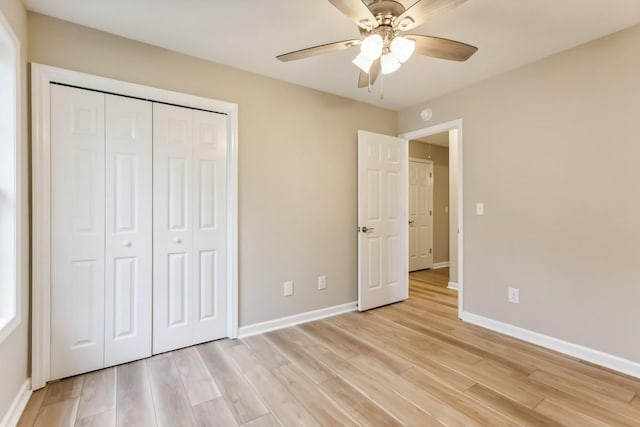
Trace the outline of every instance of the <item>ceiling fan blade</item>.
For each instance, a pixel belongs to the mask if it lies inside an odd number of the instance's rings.
[[[281,61],[286,62],[296,60],[327,53],[343,50],[359,45],[362,41],[358,39],[348,40],[316,46],[280,55],[275,57]]]
[[[374,16],[369,9],[363,2],[362,0],[329,0],[334,6],[350,19],[359,27],[368,30],[372,29],[375,23],[377,22]]]
[[[406,35],[405,37],[415,41],[415,53],[423,55],[442,59],[458,61],[465,61],[471,57],[479,48],[464,43],[442,38],[420,35]]]
[[[439,12],[455,8],[465,2],[467,0],[419,0],[412,6],[399,16],[396,18],[395,23],[398,29],[402,31],[406,31],[422,24],[431,16]]]
[[[358,82],[358,88],[362,88],[367,87],[374,84],[378,77],[380,73],[380,59],[374,61],[372,65],[369,74],[362,71],[360,72]]]

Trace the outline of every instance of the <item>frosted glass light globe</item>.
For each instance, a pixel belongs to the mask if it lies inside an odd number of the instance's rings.
[[[369,36],[363,40],[360,46],[361,52],[362,54],[372,61],[376,60],[382,54],[384,43],[382,38],[378,33],[373,35]]]
[[[401,36],[396,36],[392,41],[390,45],[390,49],[392,53],[396,55],[397,60],[401,63],[403,63],[409,59],[412,55],[415,49],[415,41],[405,38]]]
[[[386,54],[381,57],[381,64],[382,74],[389,74],[394,72],[398,70],[401,65],[396,56],[392,52],[387,54]]]

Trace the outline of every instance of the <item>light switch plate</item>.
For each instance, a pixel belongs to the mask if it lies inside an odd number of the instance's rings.
[[[284,282],[284,296],[292,296],[293,294],[293,281],[288,281]]]
[[[476,215],[484,215],[484,203],[476,203]]]

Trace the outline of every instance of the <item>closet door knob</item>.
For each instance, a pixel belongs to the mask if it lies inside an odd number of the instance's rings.
[[[130,241],[124,241],[122,242],[123,246],[127,247],[131,247],[132,246],[132,242]]]
[[[182,239],[181,239],[177,237],[173,239],[174,242],[178,244],[182,243]]]

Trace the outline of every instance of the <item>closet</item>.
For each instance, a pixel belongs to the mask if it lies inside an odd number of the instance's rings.
[[[51,84],[51,127],[50,132],[51,166],[51,379],[61,378],[146,357],[170,350],[224,337],[227,333],[227,252],[226,188],[227,126],[226,115],[61,85]]]

